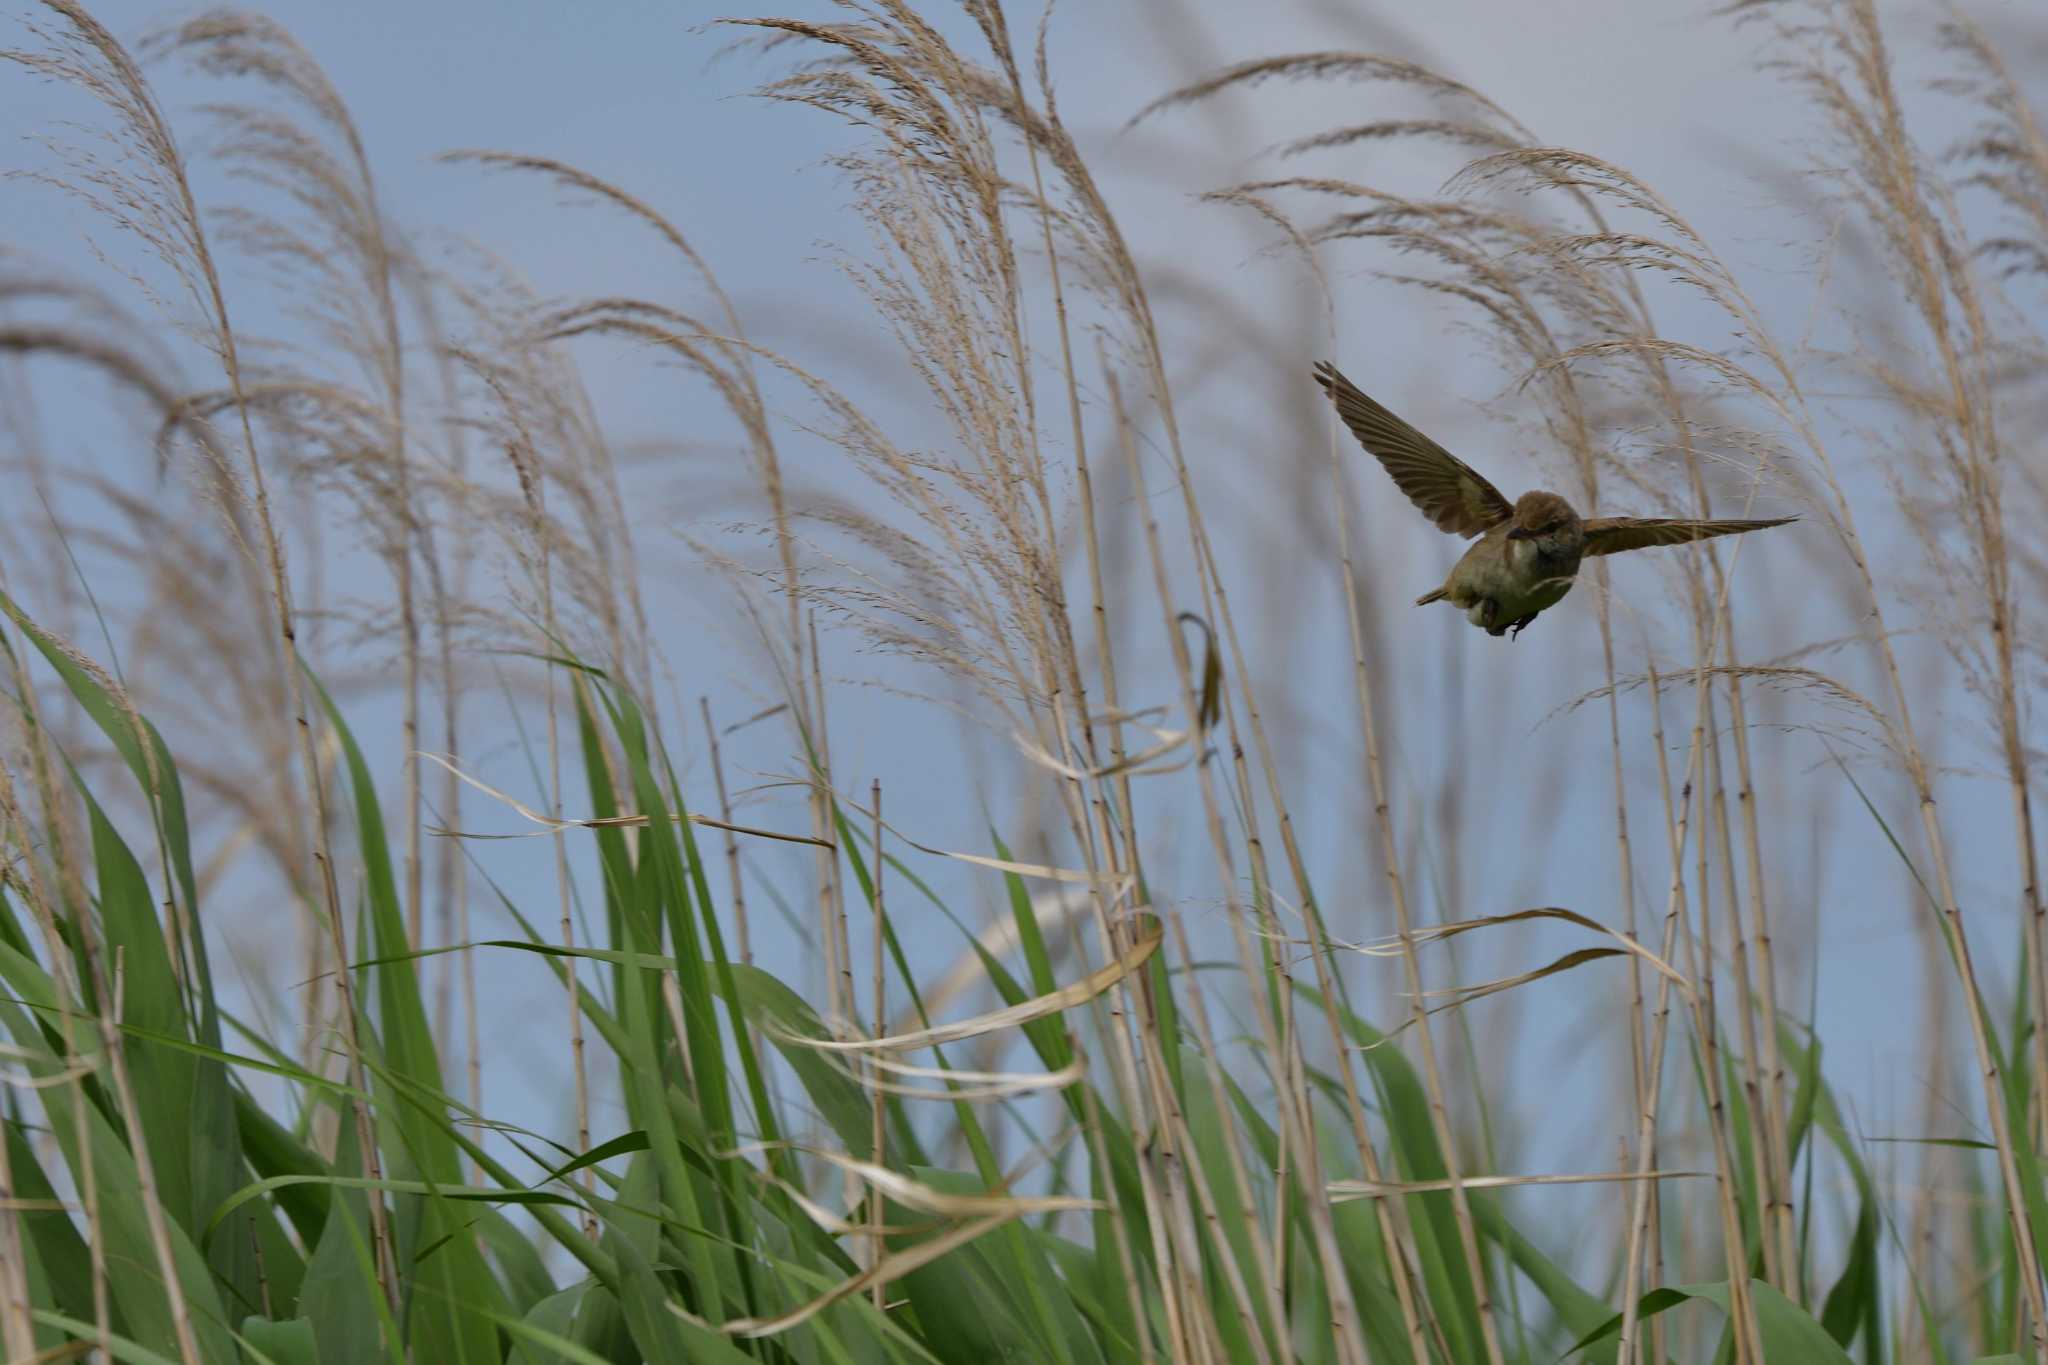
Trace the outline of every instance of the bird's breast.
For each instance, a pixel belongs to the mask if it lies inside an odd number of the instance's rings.
[[[1473,546],[1454,569],[1449,586],[1454,601],[1467,602],[1491,597],[1509,620],[1553,605],[1569,591],[1578,567],[1579,554],[1544,554],[1539,540],[1489,536]]]

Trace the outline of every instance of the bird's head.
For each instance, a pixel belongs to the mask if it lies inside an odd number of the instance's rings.
[[[1577,513],[1563,497],[1551,492],[1537,490],[1526,493],[1517,501],[1506,537],[1511,541],[1527,540],[1536,542],[1540,550],[1548,556],[1568,553],[1584,546],[1584,526]]]

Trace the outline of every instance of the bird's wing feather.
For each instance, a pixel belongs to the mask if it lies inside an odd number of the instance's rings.
[[[1798,518],[1710,520],[1615,517],[1589,518],[1585,523],[1585,555],[1601,555],[1648,547],[1682,544],[1713,537],[1750,531],[1785,524]]]
[[[1378,459],[1397,485],[1440,530],[1468,538],[1512,518],[1513,505],[1483,476],[1358,389],[1328,362],[1317,364],[1314,375],[1335,406],[1338,414],[1362,446]]]

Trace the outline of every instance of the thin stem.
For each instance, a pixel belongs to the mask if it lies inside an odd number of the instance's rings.
[[[871,785],[872,815],[871,846],[873,853],[871,877],[872,893],[872,1018],[875,1037],[884,1037],[888,1024],[884,978],[885,920],[883,883],[886,859],[883,851],[882,785],[877,778]],[[885,1126],[885,1093],[879,1066],[871,1074],[871,1105],[870,1160],[877,1165],[886,1165]],[[885,1200],[880,1187],[872,1187],[869,1196],[872,1262],[878,1266],[887,1255],[883,1232],[885,1221]],[[872,1288],[872,1304],[879,1313],[885,1306],[885,1283],[878,1277]]]

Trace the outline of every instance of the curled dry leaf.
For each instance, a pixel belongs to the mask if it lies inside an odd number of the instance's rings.
[[[1160,946],[1164,924],[1156,915],[1139,916],[1139,933],[1122,954],[1081,981],[1014,1005],[950,1024],[873,1039],[825,1039],[778,1033],[781,1042],[823,1051],[844,1053],[902,1051],[941,1045],[1013,1027],[1086,1003],[1125,979],[1143,965]]]
[[[925,988],[925,1011],[940,1012],[955,999],[988,978],[982,952],[999,958],[1017,948],[1020,937],[1017,918],[1013,915],[998,916],[976,935],[975,945],[964,949],[936,985]],[[1035,894],[1030,898],[1030,910],[1048,944],[1055,946],[1066,941],[1059,932],[1073,916],[1084,913],[1091,901],[1084,891],[1063,888]],[[915,1007],[906,1006],[891,1030],[900,1033],[916,1026],[920,1016]]]
[[[726,1155],[734,1157],[753,1156],[772,1149],[797,1151],[819,1159],[881,1191],[893,1201],[909,1209],[942,1217],[964,1218],[1097,1210],[1105,1206],[1100,1201],[1078,1196],[1016,1196],[1005,1194],[952,1194],[913,1179],[896,1170],[837,1151],[798,1141],[745,1143]]]
[[[55,1071],[32,1073],[0,1069],[0,1087],[28,1090],[39,1090],[72,1083],[96,1072],[100,1064],[89,1056],[84,1059]],[[49,1055],[12,1045],[0,1046],[0,1057],[15,1059],[31,1064],[49,1065]]]
[[[1025,758],[1058,775],[1077,782],[1094,781],[1128,772],[1135,776],[1151,776],[1176,771],[1185,766],[1185,761],[1158,766],[1149,766],[1153,761],[1177,750],[1187,742],[1190,732],[1147,728],[1160,741],[1152,746],[1127,756],[1121,762],[1112,762],[1091,768],[1077,768],[1060,760],[1020,733],[1013,732],[1013,741]]]
[[[911,1066],[888,1059],[877,1052],[865,1060],[861,1068],[902,1076],[941,1081],[947,1088],[913,1085],[871,1074],[856,1074],[850,1066],[843,1069],[870,1090],[904,1098],[955,1102],[999,1099],[1049,1089],[1059,1089],[1078,1082],[1086,1072],[1086,1058],[1077,1052],[1072,1061],[1057,1070],[1046,1072],[992,1072]]]
[[[1633,954],[1671,981],[1689,1000],[1693,997],[1691,982],[1657,954],[1626,933],[1611,928],[1590,917],[1562,907],[1540,907],[1491,916],[1486,916],[1416,929],[1409,937],[1416,946],[1448,939],[1473,930],[1512,923],[1546,919],[1563,920],[1614,940],[1622,953]],[[1399,936],[1367,944],[1344,944],[1348,949],[1368,956],[1385,957],[1397,956],[1402,950]],[[1572,960],[1507,980],[1516,985],[1588,959],[1575,954]],[[1599,950],[1599,956],[1615,955],[1617,950]],[[1471,987],[1469,992],[1487,992],[1489,987]],[[1496,982],[1493,988],[1506,988]]]

